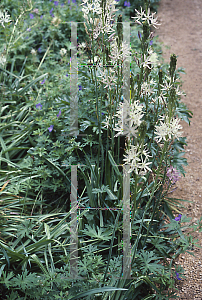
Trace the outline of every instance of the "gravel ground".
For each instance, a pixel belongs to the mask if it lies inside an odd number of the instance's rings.
[[[202,97],[201,93],[202,79],[202,0],[161,0],[159,6],[157,15],[161,25],[154,35],[159,37],[159,41],[164,43],[163,50],[163,57],[165,61],[169,63],[170,59],[170,54],[175,53],[177,56],[177,67],[184,67],[186,74],[180,74],[183,81],[182,90],[186,93],[186,97],[182,96],[182,100],[193,113],[190,126],[182,120],[181,124],[184,132],[183,136],[187,136],[186,156],[189,165],[185,167],[186,172],[186,176],[181,178],[176,185],[177,189],[169,196],[176,198],[193,201],[193,203],[180,202],[187,208],[181,209],[182,213],[192,218],[192,222],[196,222],[202,215],[202,175],[201,177],[202,161],[201,153],[202,145]],[[186,279],[176,281],[177,294],[181,300],[191,300],[198,299],[202,300],[202,248],[195,247],[192,252],[195,257],[187,253],[180,255],[176,262],[184,268]],[[195,232],[191,235],[198,240],[198,244],[202,247],[202,232]],[[186,229],[187,234],[192,230]],[[169,45],[170,49],[165,48]]]

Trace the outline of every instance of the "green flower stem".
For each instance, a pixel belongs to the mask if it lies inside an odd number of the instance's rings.
[[[159,207],[161,200],[162,202],[162,198],[161,196],[163,188],[163,183],[164,185],[166,175],[167,163],[168,154],[167,151],[168,146],[168,142],[165,142],[166,145],[167,143],[166,149],[164,153],[166,152],[166,167],[164,173],[163,181],[161,185],[159,198],[158,199],[153,210],[152,216],[150,221],[149,222],[149,226],[148,224],[146,239],[145,237],[144,243],[142,247],[144,247],[145,244],[148,237],[149,231],[151,227],[152,222],[154,218],[154,217],[157,207]]]
[[[158,100],[156,112],[154,120],[154,127],[157,122],[158,118],[159,103],[160,89],[160,84],[158,87],[158,95],[157,93]],[[153,130],[152,137],[151,141],[150,139],[149,149],[151,147],[151,143],[153,143],[154,138],[154,134],[155,130]]]
[[[136,204],[137,190],[137,185],[138,177],[136,173],[135,174],[135,182],[134,193],[133,208],[132,218],[133,220],[136,209]]]
[[[49,51],[51,46],[52,46],[54,40],[52,40],[44,55],[39,65],[39,67],[38,67],[32,80],[34,80],[36,76],[36,75],[38,72],[45,59],[46,55],[47,57],[48,51]]]
[[[167,149],[167,142],[168,144],[167,140],[164,145],[164,146],[161,157],[159,165],[156,176],[153,189],[149,200],[146,205],[142,218],[142,221],[139,230],[137,238],[135,243],[132,249],[131,248],[131,253],[133,253],[133,257],[131,263],[132,264],[134,260],[136,253],[137,248],[140,237],[141,232],[143,225],[143,221],[145,217],[147,210],[153,198],[155,190],[157,183],[158,178],[160,170],[162,164],[166,149]],[[148,234],[147,232],[147,236],[148,238]],[[133,223],[133,220],[132,221]]]
[[[102,142],[101,135],[101,122],[100,124],[101,119],[99,115],[99,108],[98,95],[98,91],[97,80],[95,68],[93,68],[95,81],[96,93],[96,113],[98,121],[99,133],[99,143],[98,148],[97,165],[97,171],[98,172],[100,161],[100,147]],[[94,40],[93,36],[94,26],[94,22],[92,25],[92,46],[93,62],[93,67],[94,65]],[[97,176],[97,186],[99,186],[99,177]],[[97,175],[99,174],[97,173]],[[91,2],[92,4],[92,1]]]

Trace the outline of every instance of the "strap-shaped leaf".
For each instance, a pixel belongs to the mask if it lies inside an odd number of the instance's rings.
[[[81,298],[81,297],[90,296],[90,295],[102,292],[120,290],[129,290],[127,289],[121,288],[111,287],[107,287],[109,286],[106,287],[93,289],[86,292],[84,292],[80,294],[79,294],[76,296],[68,299],[71,300],[77,300]]]

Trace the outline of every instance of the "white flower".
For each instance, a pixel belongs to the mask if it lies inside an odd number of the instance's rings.
[[[109,73],[108,75],[108,71],[106,75],[105,71],[100,70],[101,74],[101,75],[97,77],[101,77],[102,78],[101,81],[102,82],[107,84],[103,87],[105,88],[108,87],[111,91],[112,86],[111,88],[112,85],[116,85],[117,81],[116,77],[115,79],[116,74],[114,70],[112,69],[111,68]],[[113,75],[112,77],[112,73],[114,73]]]
[[[143,94],[150,95],[154,93],[153,89],[149,86],[151,85],[146,82],[142,82],[144,83],[141,85],[141,94]]]
[[[169,118],[167,115],[166,117],[162,116],[160,119],[160,125],[156,125],[155,128],[155,134],[157,135],[156,138],[155,138],[158,143],[162,140],[167,141],[173,139],[171,138],[175,138],[179,139],[179,138],[181,135],[183,133],[178,131],[183,128],[182,127],[179,123],[180,121],[180,119],[179,118],[175,118],[173,117],[169,123]]]
[[[98,56],[94,56],[94,61],[95,63],[99,62],[99,57]],[[92,64],[93,62],[93,58],[92,60],[88,60],[88,64]]]
[[[155,54],[151,48],[148,52],[148,55],[144,54],[144,61],[140,64],[144,66],[142,67],[146,67],[150,69],[151,69],[151,65],[154,65],[155,68],[157,66],[158,58],[156,52]]]
[[[125,124],[124,122],[124,125],[121,121],[117,121],[119,122],[115,125],[118,126],[114,128],[114,131],[118,131],[118,133],[113,137],[117,137],[121,135],[126,135],[129,139],[131,136],[135,136],[137,135],[137,131],[134,127],[130,126],[130,122],[129,124]]]
[[[138,20],[146,21],[147,21],[147,23],[151,26],[155,26],[153,27],[157,28],[156,26],[162,25],[158,23],[157,22],[157,18],[154,18],[154,15],[157,13],[152,13],[150,16],[150,8],[148,8],[148,12],[146,15],[145,11],[142,11],[142,6],[141,8],[141,12],[139,12],[139,11],[135,9],[135,10],[137,13],[137,17],[131,17],[137,20],[134,22],[136,22],[141,25],[143,24]]]
[[[159,104],[161,104],[165,105],[166,101],[166,97],[161,93],[157,98],[153,99],[154,104],[156,101],[157,103],[159,99]]]
[[[161,85],[162,89],[160,90],[167,92],[170,90],[173,85],[173,83],[171,81],[171,77],[170,77],[166,75],[168,81],[169,82],[165,81],[165,85]]]
[[[5,29],[4,23],[8,23],[12,21],[9,19],[10,15],[6,13],[8,12],[5,12],[5,17],[4,15],[0,10],[0,22]]]
[[[0,65],[3,65],[3,67],[6,63],[6,57],[2,54],[0,57]]]
[[[31,52],[29,52],[33,55],[36,55],[37,53],[37,51],[36,50],[32,48]]]
[[[186,93],[185,93],[181,91],[179,91],[179,86],[177,86],[176,93],[176,95],[182,96],[180,95],[186,96]]]
[[[83,6],[82,10],[84,14],[84,18],[86,19],[88,24],[94,24],[95,28],[93,30],[93,35],[94,39],[97,39],[101,32],[104,33],[108,33],[106,34],[112,33],[116,30],[112,28],[114,26],[112,20],[114,19],[115,15],[113,15],[114,12],[119,10],[115,9],[115,4],[117,4],[117,2],[113,0],[106,0],[105,6],[104,23],[103,25],[101,17],[102,13],[101,0],[95,0],[92,4],[88,3],[88,0],[84,0],[82,4],[79,5],[84,5],[86,4],[88,6]],[[99,18],[95,18],[95,14],[96,14],[100,17]],[[91,18],[91,16],[90,11],[92,14],[93,18]],[[92,28],[88,30],[92,31]],[[88,19],[89,20],[91,21],[89,23]],[[85,27],[87,26],[84,23]],[[86,27],[86,31],[87,33],[87,29]]]
[[[102,127],[106,127],[108,129],[110,125],[110,120],[109,116],[106,116],[106,122],[103,121],[102,123],[106,125],[104,126]]]
[[[125,42],[123,42],[120,48],[120,50],[118,50],[118,47],[115,40],[114,40],[112,44],[112,48],[111,55],[108,56],[111,58],[111,62],[114,64],[115,63],[119,60],[125,61],[124,60],[128,57],[129,57],[131,53],[130,50],[130,46]]]
[[[78,45],[79,50],[80,49],[82,49],[86,48],[86,44],[87,43],[83,42],[82,43]]]
[[[83,7],[82,10],[84,14],[84,18],[88,18],[87,17],[89,13],[90,12],[95,13],[99,15],[103,14],[102,13],[102,8],[100,4],[101,0],[95,0],[92,4],[88,3],[88,0],[83,0],[83,3],[79,5],[83,5]],[[85,4],[88,6],[84,6]]]
[[[65,48],[61,48],[60,51],[60,55],[63,56],[66,54],[67,50]]]
[[[137,145],[138,146],[130,145],[130,149],[128,150],[126,150],[126,155],[123,156],[126,157],[122,160],[126,162],[124,163],[130,165],[130,169],[129,169],[128,173],[130,173],[134,170],[137,175],[142,175],[140,176],[146,175],[147,171],[151,171],[151,169],[147,166],[151,164],[151,162],[147,162],[148,158],[152,156],[150,156],[148,155],[148,151],[145,149],[144,148],[142,152],[141,150],[141,146]],[[143,157],[144,155],[144,159]]]
[[[134,136],[136,137],[137,129],[140,125],[141,123],[141,119],[144,115],[142,110],[144,106],[140,105],[138,101],[133,101],[135,102],[130,104],[124,97],[124,102],[119,104],[119,107],[117,112],[115,116],[117,116],[119,119],[114,129],[114,131],[118,131],[118,133],[114,136],[116,137],[120,135],[127,135],[127,137]]]
[[[61,19],[58,17],[54,17],[51,22],[51,23],[57,27],[61,22]]]

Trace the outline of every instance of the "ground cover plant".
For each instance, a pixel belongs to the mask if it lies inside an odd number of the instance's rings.
[[[86,1],[69,5],[58,1],[36,2],[33,8],[31,0],[18,16],[15,2],[5,0],[5,8],[9,9],[10,16],[2,8],[1,19],[1,74],[1,117],[0,136],[1,150],[0,154],[1,212],[0,235],[0,266],[1,298],[8,299],[168,299],[175,294],[168,289],[174,287],[174,281],[183,278],[183,269],[173,263],[180,253],[191,250],[198,242],[182,233],[190,219],[180,213],[179,201],[168,196],[174,184],[184,172],[183,165],[188,164],[183,156],[186,140],[181,131],[180,119],[189,123],[192,114],[180,100],[180,69],[176,70],[177,57],[172,53],[169,65],[159,65],[160,50],[152,33],[158,22],[147,1],[135,13],[130,25],[131,35],[129,44],[126,24],[127,13],[115,11],[116,3],[112,1],[95,1],[92,5]],[[78,61],[82,65],[78,73],[78,125],[81,135],[71,136],[71,81],[70,56],[74,48],[70,41],[72,27],[64,19],[70,12],[75,22],[80,22],[81,16],[86,23],[78,25]],[[78,192],[78,278],[74,278],[70,272],[71,252],[71,203],[70,196],[72,180],[72,168],[77,165]],[[125,269],[122,254],[123,217],[126,210],[124,176],[129,177],[130,187],[130,215],[130,227],[131,261],[130,278],[124,279]],[[197,227],[193,226],[194,231],[200,229],[199,221]],[[124,2],[123,6],[129,10],[129,4]]]

